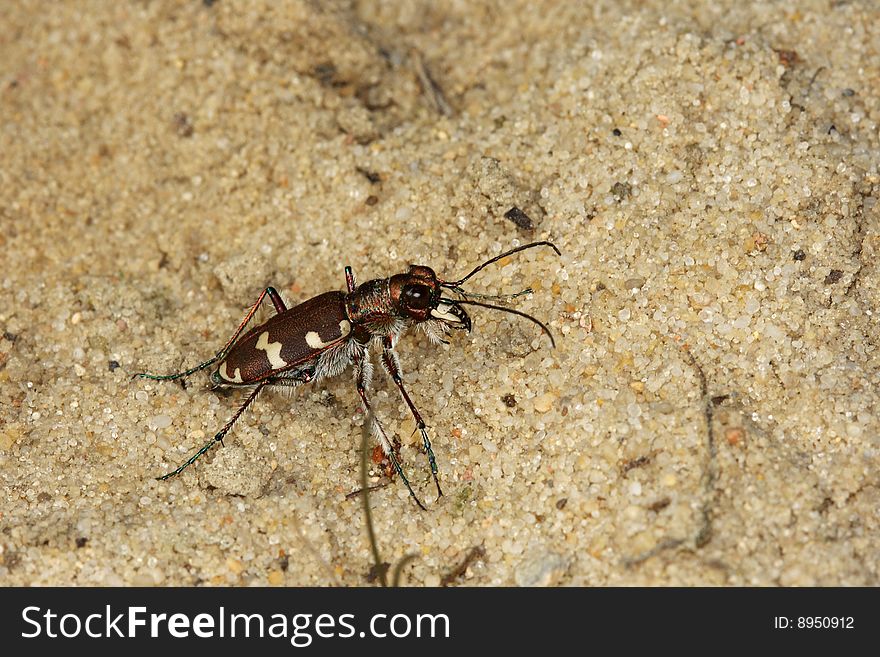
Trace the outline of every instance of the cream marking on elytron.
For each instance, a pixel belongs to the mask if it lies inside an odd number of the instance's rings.
[[[330,342],[324,343],[316,331],[311,331],[306,334],[305,338],[307,345],[313,349],[321,349],[326,347],[340,339],[346,337],[351,331],[351,326],[349,321],[345,320],[341,320],[339,323],[340,334],[339,338],[335,338]]]
[[[267,331],[261,334],[255,346],[255,349],[264,350],[272,368],[277,369],[283,368],[287,363],[280,355],[282,348],[282,342],[276,342],[270,343],[268,340],[269,332]]]
[[[219,372],[223,379],[232,383],[243,383],[240,368],[236,368],[234,377],[230,377],[227,371],[227,363],[224,361],[219,368]]]

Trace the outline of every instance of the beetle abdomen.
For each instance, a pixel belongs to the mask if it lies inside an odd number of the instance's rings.
[[[351,332],[351,324],[345,310],[343,292],[333,291],[315,297],[272,317],[263,324],[252,329],[235,343],[217,370],[220,379],[227,384],[249,385],[291,369],[315,357],[346,338]]]

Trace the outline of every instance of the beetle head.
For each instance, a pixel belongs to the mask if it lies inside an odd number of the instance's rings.
[[[442,297],[441,284],[435,273],[430,267],[419,265],[410,265],[407,273],[394,275],[390,280],[390,293],[395,306],[402,315],[417,322],[436,321],[450,328],[471,330],[471,320],[465,311],[455,300]]]
[[[411,265],[406,273],[390,277],[390,291],[393,304],[401,315],[416,322],[433,341],[444,342],[443,335],[451,328],[471,330],[471,320],[462,305],[472,305],[520,316],[536,324],[547,334],[552,346],[556,346],[554,338],[546,325],[531,315],[511,308],[486,302],[491,301],[507,301],[533,291],[529,288],[511,295],[486,295],[469,293],[461,286],[484,268],[504,258],[524,250],[542,246],[550,247],[560,256],[560,251],[552,242],[540,241],[516,247],[489,259],[476,267],[463,278],[454,281],[440,280],[429,266]],[[442,297],[444,289],[454,294],[457,298]]]

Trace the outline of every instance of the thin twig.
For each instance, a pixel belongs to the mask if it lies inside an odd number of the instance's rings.
[[[454,113],[451,107],[445,97],[441,88],[431,75],[424,61],[422,54],[415,48],[410,48],[410,57],[413,63],[413,67],[419,79],[421,85],[426,96],[429,100],[436,111],[442,115],[450,118]]]
[[[352,499],[364,493],[365,490],[369,492],[374,492],[382,489],[387,487],[393,483],[390,479],[384,482],[373,485],[365,489],[364,488],[360,488],[354,491],[350,492],[345,495],[345,499],[348,500]]]
[[[294,528],[299,539],[306,548],[318,562],[326,572],[335,587],[339,587],[340,583],[329,563],[322,557],[317,549],[305,535],[296,517],[296,513],[291,516]]]
[[[372,512],[369,501],[369,487],[367,481],[367,454],[370,435],[369,426],[372,418],[366,416],[362,428],[361,453],[361,483],[363,495],[361,496],[368,534],[370,544],[377,572],[382,586],[388,588],[388,583],[386,569],[382,567],[382,562],[376,538],[372,516]]]
[[[440,582],[440,587],[445,587],[464,574],[469,566],[475,561],[480,558],[484,558],[486,554],[485,549],[481,546],[476,546],[471,548],[461,563],[444,576]]]

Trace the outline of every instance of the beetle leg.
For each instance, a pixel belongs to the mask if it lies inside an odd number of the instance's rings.
[[[438,479],[438,470],[434,453],[426,429],[426,425],[403,385],[400,365],[398,356],[393,347],[392,337],[384,336],[383,343],[382,363],[385,369],[397,387],[403,399],[409,408],[417,425],[417,429],[421,434],[425,451],[428,459],[432,474],[439,496],[443,495]]]
[[[263,387],[267,385],[267,381],[263,381],[258,383],[250,395],[238,410],[217,434],[197,452],[184,463],[175,470],[157,478],[158,481],[166,480],[179,474],[186,468],[194,463],[197,459],[208,451],[218,442],[222,443],[223,439],[244,411],[254,400]]]
[[[345,275],[348,293],[353,293],[356,288],[356,280],[352,269],[350,266],[346,266],[344,270],[345,271]]]
[[[290,374],[286,374],[282,376],[277,376],[269,378],[266,382],[269,386],[288,387],[297,387],[301,385],[309,383],[315,379],[315,370],[312,368],[303,370]]]
[[[426,510],[414,492],[394,451],[393,446],[386,434],[381,424],[373,411],[367,395],[371,378],[372,366],[368,359],[368,354],[365,350],[353,358],[356,370],[356,384],[358,393],[361,398],[364,411],[370,424],[370,430],[376,438],[412,497],[421,510]]]
[[[134,374],[131,379],[139,377],[159,381],[169,381],[184,378],[204,369],[223,358],[255,314],[266,296],[270,298],[278,314],[288,309],[276,289],[270,286],[263,291],[256,302],[251,308],[235,332],[220,351],[211,359],[185,371],[167,375],[156,375],[143,372]]]

